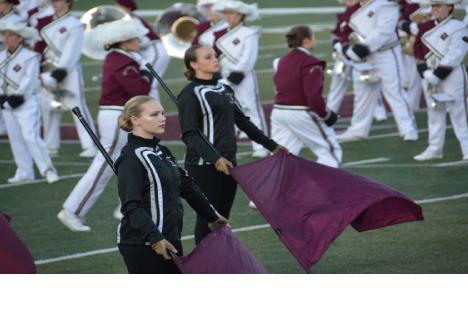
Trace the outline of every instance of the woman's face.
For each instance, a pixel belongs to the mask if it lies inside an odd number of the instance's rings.
[[[5,31],[4,33],[3,31],[3,39],[5,47],[10,51],[15,51],[19,44],[23,42],[23,38],[17,34],[13,32],[9,31]]]
[[[137,38],[132,38],[121,43],[120,46],[121,49],[128,52],[138,52],[140,49],[140,40]]]
[[[6,14],[7,13],[13,9],[13,4],[8,2],[5,0],[0,0],[0,13]]]
[[[216,23],[217,22],[221,19],[221,15],[217,12],[213,10],[213,4],[209,4],[204,6],[204,11],[205,9],[206,16],[208,19],[208,20]]]
[[[443,4],[436,4],[432,5],[432,15],[438,20],[442,20],[449,16],[450,13],[452,9],[452,6]]]
[[[242,18],[242,14],[241,14],[236,11],[231,10],[227,10],[223,12],[224,14],[225,19],[231,28],[237,25],[241,22]]]
[[[131,120],[134,130],[135,131],[148,137],[151,136],[155,136],[163,134],[165,132],[166,120],[164,109],[161,104],[155,101],[150,101],[145,103],[140,106],[141,111],[140,116],[132,116]]]
[[[70,7],[70,3],[68,1],[64,0],[52,0],[51,3],[53,8],[56,13],[59,13],[68,11]]]
[[[303,39],[302,43],[302,47],[303,47],[310,50],[310,49],[314,49],[316,45],[315,37],[313,36],[309,37],[307,37]]]
[[[196,50],[197,57],[197,61],[190,63],[193,69],[197,72],[212,74],[216,73],[220,70],[220,66],[217,59],[215,51],[210,47],[202,47]]]

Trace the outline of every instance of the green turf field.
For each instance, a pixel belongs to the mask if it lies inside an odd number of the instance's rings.
[[[468,273],[468,199],[467,195],[468,175],[468,163],[455,163],[462,158],[457,142],[452,131],[448,130],[444,159],[436,162],[418,163],[411,158],[424,149],[428,133],[422,131],[419,142],[401,142],[397,136],[393,120],[374,124],[370,140],[343,144],[345,169],[376,179],[398,189],[415,200],[431,199],[463,194],[460,199],[448,199],[422,204],[426,221],[405,224],[363,233],[348,229],[335,242],[314,269],[315,273]],[[106,252],[106,249],[115,247],[117,221],[113,219],[112,212],[117,203],[115,179],[112,180],[105,192],[87,217],[87,221],[94,231],[87,233],[75,233],[68,230],[56,219],[56,215],[66,197],[79,178],[70,178],[53,185],[42,183],[4,188],[4,181],[14,173],[15,166],[4,161],[12,158],[7,144],[0,143],[0,187],[1,209],[12,217],[13,225],[29,246],[36,260],[42,260],[104,249],[104,254],[95,254],[76,259],[38,265],[39,273],[125,273],[125,268],[119,255],[116,251]],[[272,273],[302,273],[301,268],[278,239],[271,229],[262,227],[238,233],[239,237]],[[248,200],[243,192],[239,191],[234,204],[231,221],[233,228],[236,229],[265,224],[264,219],[255,211],[247,207]],[[62,156],[54,159],[61,175],[82,173],[86,170],[88,162],[78,158],[79,147],[75,144],[63,145]],[[183,235],[191,235],[194,223],[194,213],[187,207]],[[385,161],[358,165],[346,165],[347,163],[378,158],[389,158]],[[425,113],[417,113],[419,129],[426,129]],[[184,147],[180,145],[169,146],[180,159],[184,152]],[[183,241],[186,253],[193,248],[192,239]],[[240,163],[254,161],[248,156],[242,156]],[[315,159],[309,151],[304,150],[302,156]],[[248,151],[248,147],[241,146],[239,152]]]
[[[419,142],[402,142],[398,137],[393,120],[374,124],[370,140],[343,144],[345,169],[376,179],[396,188],[415,200],[426,200],[422,205],[426,221],[399,225],[360,234],[349,228],[334,243],[314,269],[314,273],[468,273],[468,162],[456,163],[461,160],[461,152],[452,130],[447,131],[444,160],[419,164],[411,158],[425,148],[427,137],[425,113],[417,113],[418,127],[421,131]],[[56,216],[68,194],[78,181],[78,177],[71,177],[53,185],[43,183],[5,188],[6,179],[12,176],[15,170],[8,143],[0,142],[0,209],[11,216],[13,225],[28,245],[36,260],[46,260],[81,253],[92,252],[88,255],[76,259],[56,261],[37,265],[39,273],[125,273],[125,268],[118,252],[114,252],[117,222],[111,215],[117,204],[116,184],[114,178],[86,219],[93,231],[89,233],[72,233],[58,221]],[[233,228],[246,230],[238,233],[239,237],[272,273],[303,273],[302,269],[278,239],[272,230],[263,226],[266,222],[259,213],[247,207],[248,199],[239,189],[233,209],[231,221]],[[287,52],[282,34],[264,33],[261,38],[259,59],[257,66],[262,101],[273,100],[272,71],[272,60]],[[286,27],[297,24],[333,24],[334,14],[304,14],[300,15],[266,17],[256,24],[266,29],[273,27]],[[78,157],[80,149],[77,144],[63,144],[60,157],[53,159],[62,177],[85,172],[89,162]],[[92,77],[100,73],[100,63],[83,57],[83,64],[89,105],[95,117],[99,92],[99,81],[93,81]],[[180,60],[173,59],[166,74],[169,86],[177,93],[185,84],[182,78],[184,69]],[[329,30],[317,32],[318,45],[315,54],[331,62]],[[329,0],[309,1],[287,1],[289,7],[324,6],[337,6],[336,1]],[[141,9],[164,9],[174,1],[147,1],[139,1]],[[194,223],[194,213],[187,207],[183,235],[191,235]],[[74,9],[84,11],[98,4],[114,2],[81,0],[77,2]],[[276,0],[258,0],[259,7],[277,7],[286,5],[284,1]],[[386,158],[380,162],[357,165],[346,165],[347,163],[378,158]],[[180,159],[184,153],[184,147],[180,145],[169,145],[171,149]],[[167,96],[162,93],[162,101],[168,111],[176,111]],[[188,239],[183,241],[186,254],[193,248],[192,240]],[[305,149],[301,155],[311,160],[315,157]],[[242,156],[240,164],[253,161],[249,156]],[[242,146],[238,152],[246,152],[250,147]],[[340,121],[340,125],[346,125],[349,121]],[[458,198],[443,198],[462,194]],[[257,225],[262,226],[256,229],[248,228]],[[71,122],[69,115],[64,121]]]

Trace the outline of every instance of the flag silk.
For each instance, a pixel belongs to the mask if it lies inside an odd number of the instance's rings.
[[[10,225],[8,216],[0,211],[0,274],[10,274],[23,273],[25,274],[36,273],[34,261],[31,254],[26,246]]]
[[[175,262],[182,273],[187,274],[266,274],[268,272],[258,260],[241,242],[232,232],[228,227],[222,226],[205,237],[200,243],[189,255],[175,258]]]
[[[422,208],[399,192],[389,187],[365,177],[340,169],[333,168],[286,153],[281,152],[274,155],[255,162],[233,168],[230,173],[236,180],[289,250],[296,258],[305,271],[309,271],[312,266],[317,263],[331,244],[345,229],[350,224],[359,232],[412,221],[423,220]]]

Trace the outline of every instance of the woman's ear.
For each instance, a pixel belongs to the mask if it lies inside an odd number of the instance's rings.
[[[135,116],[131,116],[130,119],[131,124],[134,126],[138,126],[139,124],[139,118]]]
[[[190,62],[190,66],[191,66],[193,70],[197,70],[198,68],[198,64],[196,62],[192,61]]]

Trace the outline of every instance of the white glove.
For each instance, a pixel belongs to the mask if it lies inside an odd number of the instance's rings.
[[[339,42],[336,42],[333,46],[334,50],[338,53],[342,55],[343,54],[342,47],[343,49],[341,42],[337,41]]]
[[[58,84],[56,80],[51,76],[50,72],[45,72],[40,75],[41,80],[44,87],[48,89],[56,89],[58,86]]]
[[[438,77],[434,75],[432,70],[426,70],[423,74],[424,79],[431,85],[435,86],[439,84],[441,81]]]
[[[142,69],[146,69],[146,66],[145,66],[148,62],[142,57],[140,53],[134,52],[131,53],[133,59],[139,64],[141,70]]]
[[[353,48],[349,48],[346,52],[346,54],[352,61],[356,62],[360,62],[363,60],[351,49]]]

